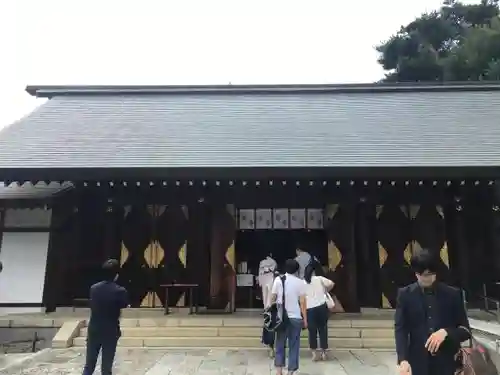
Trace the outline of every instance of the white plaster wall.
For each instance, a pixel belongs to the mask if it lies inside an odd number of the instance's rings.
[[[49,240],[49,233],[14,233],[4,232],[2,242],[0,253],[0,260],[3,264],[3,270],[0,274],[0,303],[41,303],[43,294],[44,283]],[[39,312],[41,308],[0,308],[0,314],[23,312]]]

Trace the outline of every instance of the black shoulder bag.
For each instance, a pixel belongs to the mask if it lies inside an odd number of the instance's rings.
[[[285,275],[280,277],[280,278],[282,282],[282,296],[281,317],[281,321],[279,325],[279,329],[285,329],[289,323],[289,319],[285,305],[286,298],[285,291],[285,285],[286,277]]]

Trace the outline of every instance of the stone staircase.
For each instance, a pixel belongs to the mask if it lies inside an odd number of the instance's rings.
[[[169,316],[160,318],[154,318],[122,319],[122,336],[118,345],[122,347],[174,348],[263,348],[260,342],[262,330],[260,318],[252,317],[188,316],[180,317]],[[393,320],[381,317],[377,318],[365,319],[361,316],[357,318],[343,318],[339,316],[329,321],[329,344],[331,348],[344,349],[358,349],[363,348],[383,350],[394,350]],[[84,347],[86,342],[87,329],[84,325],[73,340],[73,345],[77,347]],[[302,338],[302,346],[307,348],[307,331],[303,331]]]

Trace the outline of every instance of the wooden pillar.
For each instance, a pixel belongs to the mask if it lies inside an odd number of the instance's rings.
[[[449,214],[451,216],[447,225],[448,231],[447,237],[449,238],[450,246],[450,258],[451,280],[453,284],[465,290],[468,297],[470,293],[470,264],[471,260],[469,254],[467,243],[465,219],[464,214],[465,205],[460,199],[456,199],[450,207]]]
[[[495,255],[500,249],[500,220],[495,203],[486,205],[482,197],[470,193],[464,198],[465,231],[467,238],[467,251],[469,254],[469,276],[470,296],[469,301],[476,299],[483,293],[483,284],[489,281],[489,271],[494,267],[495,259]],[[484,225],[489,222],[490,225]]]
[[[72,202],[65,201],[56,203],[52,208],[52,214],[47,262],[43,296],[42,300],[47,312],[51,312],[55,310],[57,306],[71,305],[73,296],[73,278],[77,277],[74,272],[72,265],[72,261],[75,257],[77,248],[78,238],[77,222],[76,221],[77,213]]]
[[[106,207],[106,212],[104,215],[104,235],[102,252],[104,261],[108,259],[113,259],[120,260],[121,246],[121,225],[123,214],[123,207],[120,206],[109,200]]]
[[[43,294],[42,301],[46,312],[55,312],[61,294],[65,293],[60,288],[65,284],[61,284],[61,276],[64,272],[64,265],[61,261],[61,248],[58,243],[57,239],[59,228],[57,227],[61,225],[61,217],[65,215],[64,208],[60,205],[55,205],[52,209],[48,249],[47,255]]]
[[[496,282],[500,280],[500,201],[496,201],[490,208],[489,228],[489,249],[490,259],[486,254],[487,262],[489,265],[491,277],[484,277],[485,275],[483,273],[483,282]],[[500,293],[496,292],[496,297],[500,296]]]
[[[187,247],[189,250],[187,253],[187,275],[189,283],[195,283],[200,285],[198,295],[198,303],[202,306],[208,306],[210,293],[210,269],[208,265],[210,264],[210,249],[209,216],[209,209],[206,203],[200,202],[192,204],[188,206],[189,216],[187,242]]]
[[[380,303],[380,295],[381,291],[378,285],[378,278],[379,269],[378,265],[377,248],[373,234],[375,222],[375,207],[364,200],[358,205],[356,219],[356,243],[358,274],[358,293],[361,306],[372,307],[379,307]]]
[[[210,297],[209,308],[222,309],[229,312],[234,311],[235,287],[236,282],[235,263],[235,243],[236,227],[234,205],[212,205],[211,216],[211,225],[210,230],[211,234],[210,249]]]
[[[358,294],[358,290],[357,257],[355,245],[356,232],[355,234],[356,210],[356,205],[351,201],[347,208],[348,212],[349,227],[348,231],[349,235],[349,242],[350,250],[346,254],[346,266],[348,273],[348,287],[349,303],[347,307],[349,312],[359,312],[360,308]]]

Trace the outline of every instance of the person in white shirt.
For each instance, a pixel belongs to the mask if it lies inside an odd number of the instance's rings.
[[[259,264],[258,276],[257,281],[261,288],[262,292],[262,300],[264,309],[268,308],[272,304],[271,295],[271,291],[275,277],[275,273],[277,269],[277,262],[272,258],[272,254],[270,252]],[[275,337],[274,332],[270,332],[263,328],[263,330],[261,342],[269,347],[269,355],[272,359],[275,355],[274,347]]]
[[[304,278],[305,270],[305,269],[312,259],[311,255],[306,251],[302,250],[301,248],[297,248],[296,251],[296,255],[297,255],[295,259],[298,263],[299,265],[298,277],[302,279]]]
[[[266,308],[271,305],[271,290],[274,280],[274,273],[277,269],[277,265],[276,261],[272,258],[272,254],[270,254],[259,263],[258,279],[257,279],[262,291],[262,295],[263,307]]]
[[[295,374],[299,367],[300,336],[302,328],[307,328],[308,324],[306,309],[306,294],[304,281],[296,276],[299,269],[299,264],[295,259],[290,259],[285,262],[285,275],[275,279],[272,289],[272,301],[280,305],[284,305],[284,310],[288,319],[284,319],[284,327],[277,332],[275,346],[275,366],[277,370],[277,375],[282,375],[286,358],[285,351],[285,347],[287,340],[289,349],[288,362],[288,375]]]
[[[323,273],[320,262],[315,259],[306,267],[304,281],[305,285],[308,325],[308,330],[309,346],[312,353],[312,361],[323,360],[327,360],[328,340],[328,326],[329,310],[327,304],[327,293],[333,288],[334,284],[332,281],[322,276]],[[318,335],[320,343],[320,351],[318,351]]]

